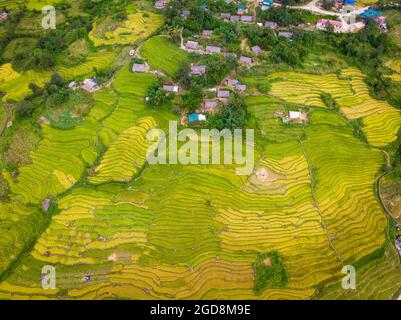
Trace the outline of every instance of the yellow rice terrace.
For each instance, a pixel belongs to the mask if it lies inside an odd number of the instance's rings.
[[[369,1],[322,2],[294,0],[295,9],[274,1],[174,0],[149,0],[49,1],[4,1],[0,15],[0,300],[91,300],[114,299],[145,300],[290,300],[321,299],[392,300],[401,298],[401,53],[394,10]],[[356,7],[356,23],[346,23],[340,9],[345,5]]]

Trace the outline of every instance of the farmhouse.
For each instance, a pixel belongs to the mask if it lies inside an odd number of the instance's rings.
[[[244,64],[248,65],[252,63],[252,59],[248,57],[244,56],[241,56],[239,60],[242,64]]]
[[[401,237],[400,235],[398,236],[397,237],[395,241],[395,243],[396,249],[397,249],[399,254],[401,255]]]
[[[289,111],[289,116],[290,120],[292,120],[301,119],[302,115],[301,112],[297,111]]]
[[[202,111],[205,112],[212,113],[216,111],[218,107],[219,102],[217,100],[213,99],[205,99],[203,103],[203,106]]]
[[[259,56],[262,51],[262,49],[258,46],[253,46],[251,49],[253,53],[257,56]]]
[[[167,92],[178,93],[179,89],[179,87],[175,85],[163,85],[163,89]]]
[[[334,32],[340,32],[342,29],[342,22],[340,21],[324,19],[319,19],[316,25],[317,29],[322,30],[327,30],[327,29],[330,25],[333,26],[334,30]]]
[[[206,115],[198,113],[192,113],[188,115],[188,119],[189,123],[194,123],[204,121],[206,120]]]
[[[245,16],[241,16],[241,18],[240,18],[242,22],[246,23],[250,23],[253,22],[253,16],[247,16],[243,15]]]
[[[382,15],[379,11],[371,9],[369,9],[360,14],[360,15],[364,20],[368,20],[370,18],[376,18],[381,16]]]
[[[293,35],[293,33],[291,32],[280,32],[279,31],[278,36],[284,37],[290,40],[292,39]]]
[[[246,89],[246,85],[238,83],[238,84],[235,85],[235,89],[239,91],[240,92],[244,92]]]
[[[378,27],[384,30],[386,30],[388,28],[387,25],[386,17],[384,16],[378,16],[380,17],[376,17],[375,20]]]
[[[230,20],[232,22],[236,22],[240,21],[240,16],[236,15],[231,15]]]
[[[220,16],[220,18],[224,20],[225,21],[229,21],[231,17],[231,14],[229,13],[221,13]]]
[[[276,22],[270,21],[265,21],[264,24],[265,27],[268,27],[272,29],[276,29],[278,28],[278,24]]]
[[[263,0],[260,4],[261,10],[264,11],[270,8],[273,4],[273,0]]]
[[[190,75],[200,76],[205,74],[206,72],[206,66],[204,65],[195,66],[197,65],[191,65],[191,68]]]
[[[193,51],[197,50],[199,43],[195,41],[187,41],[186,45],[185,43],[185,48],[189,51]]]
[[[227,85],[232,86],[236,86],[239,82],[238,80],[234,79],[227,79],[226,82]]]
[[[209,54],[215,53],[219,53],[221,52],[221,48],[216,46],[207,46],[206,48],[206,52]]]
[[[211,36],[213,31],[211,30],[203,30],[202,33],[202,35],[207,37]]]
[[[72,90],[75,90],[79,88],[78,84],[74,81],[73,81],[69,83],[68,88]]]
[[[8,17],[8,13],[4,11],[0,13],[0,22],[1,22],[7,19]]]
[[[142,64],[136,63],[137,64],[133,64],[132,71],[135,72],[139,72],[139,73],[143,72],[147,72],[149,69],[146,64]]]
[[[218,98],[221,99],[225,99],[229,98],[230,94],[231,93],[227,90],[219,90],[218,93]]]
[[[154,6],[155,6],[156,9],[164,9],[165,7],[165,1],[163,0],[158,0],[160,1],[156,1]]]
[[[100,88],[96,81],[93,79],[85,79],[82,84],[81,87],[83,89],[89,92],[94,92],[99,90]]]
[[[237,13],[238,15],[242,15],[248,12],[248,9],[242,4],[240,4],[237,9]]]

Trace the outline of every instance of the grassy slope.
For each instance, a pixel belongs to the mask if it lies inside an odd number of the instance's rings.
[[[186,52],[181,50],[166,37],[164,36],[156,36],[146,41],[141,48],[141,54],[148,62],[152,68],[159,70],[163,72],[168,75],[173,76],[177,71],[183,62],[188,58]]]

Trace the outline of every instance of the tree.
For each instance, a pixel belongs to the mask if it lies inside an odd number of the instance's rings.
[[[207,120],[206,125],[210,128],[214,128],[219,130],[228,129],[233,130],[237,128],[242,128],[245,126],[248,115],[247,106],[243,98],[237,95],[233,95],[230,99],[229,103],[223,107],[222,111],[218,114],[214,115],[210,115]]]
[[[202,103],[203,97],[202,87],[199,85],[192,85],[188,91],[182,95],[182,106],[183,108],[187,108],[190,112],[194,112],[199,106]]]
[[[334,6],[335,0],[323,0],[322,2],[322,6],[325,10],[329,10]]]
[[[147,93],[147,102],[148,106],[154,107],[156,106],[160,106],[166,102],[167,98],[166,93],[162,86],[161,82],[159,81],[150,86]]]
[[[27,117],[32,116],[33,113],[35,109],[35,105],[29,100],[23,100],[16,105],[16,111],[17,115],[19,118],[23,118]]]

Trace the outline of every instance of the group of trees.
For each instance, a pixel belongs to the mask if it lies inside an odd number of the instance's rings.
[[[66,87],[65,81],[63,80],[61,76],[55,73],[52,76],[49,82],[42,89],[32,82],[29,86],[30,90],[31,88],[32,93],[24,98],[25,99],[16,104],[15,110],[18,119],[22,119],[24,118],[31,117],[36,109],[45,105],[52,107],[58,106],[64,103],[68,100],[70,92]]]
[[[235,94],[231,96],[231,97],[227,105],[222,108],[219,113],[213,115],[209,115],[207,119],[206,126],[210,128],[215,128],[219,130],[228,129],[232,130],[238,128],[242,128],[244,127],[249,116],[246,103],[242,97]]]

